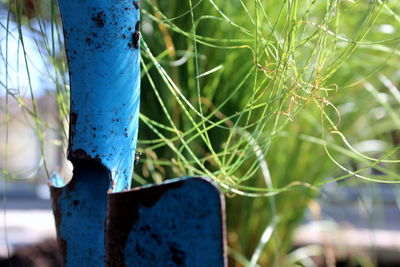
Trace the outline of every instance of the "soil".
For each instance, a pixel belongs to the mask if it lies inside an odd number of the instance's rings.
[[[15,252],[9,259],[5,258],[0,258],[0,267],[58,267],[62,266],[62,257],[59,248],[55,239],[48,239],[36,244],[29,245],[16,249]]]

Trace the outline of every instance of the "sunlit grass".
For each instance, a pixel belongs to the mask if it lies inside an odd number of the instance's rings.
[[[228,198],[228,224],[231,266],[282,265],[285,261],[292,231],[301,220],[308,201],[318,195],[321,185],[341,180],[354,179],[395,184],[399,182],[399,143],[395,137],[400,130],[398,75],[400,24],[399,14],[400,4],[387,1],[314,1],[310,0],[240,1],[203,0],[171,1],[143,0],[142,5],[142,35],[141,46],[142,88],[139,149],[144,155],[134,177],[134,185],[157,182],[177,176],[197,175],[210,177],[218,183]],[[43,168],[48,172],[45,149],[47,132],[51,129],[59,131],[60,144],[66,144],[68,130],[65,125],[69,114],[69,92],[67,64],[63,50],[63,39],[57,7],[54,1],[43,2],[40,10],[32,19],[19,1],[15,1],[0,26],[5,31],[6,45],[1,49],[2,66],[8,78],[11,71],[7,49],[10,37],[17,40],[24,60],[18,66],[26,69],[28,84],[25,92],[10,85],[8,79],[2,80],[0,86],[6,102],[1,105],[1,114],[8,118],[8,99],[14,99],[29,121],[33,119],[41,150]],[[35,32],[34,44],[48,68],[43,75],[55,85],[49,93],[56,99],[58,109],[58,121],[55,125],[48,122],[38,111],[34,89],[29,75],[36,67],[24,45],[25,32]],[[376,151],[362,150],[362,142],[378,140],[384,144]],[[4,177],[16,177],[9,173],[6,164],[2,171]],[[10,20],[16,25],[17,31],[10,31]],[[372,174],[371,169],[379,170],[379,175]],[[6,136],[13,133],[6,127]],[[9,118],[1,122],[9,125]],[[7,137],[2,145],[8,146]]]

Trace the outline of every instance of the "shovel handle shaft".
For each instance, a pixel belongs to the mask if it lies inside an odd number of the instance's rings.
[[[68,157],[73,164],[83,161],[95,161],[100,163],[108,169],[110,173],[112,192],[118,192],[130,188],[134,163],[138,128],[140,87],[139,42],[140,15],[138,2],[130,0],[115,1],[111,0],[58,0],[63,24],[70,76],[70,97],[71,101],[69,146]]]

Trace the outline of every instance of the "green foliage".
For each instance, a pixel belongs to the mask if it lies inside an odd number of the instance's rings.
[[[398,145],[390,137],[391,133],[398,132],[399,126],[397,122],[399,102],[392,98],[378,77],[395,77],[395,64],[398,60],[398,36],[386,33],[382,27],[388,27],[398,33],[397,11],[399,5],[378,1],[363,2],[343,1],[253,1],[249,2],[235,1],[227,2],[212,0],[180,3],[149,1],[144,3],[143,39],[142,43],[144,74],[142,98],[146,105],[142,107],[141,146],[147,155],[142,166],[144,178],[180,176],[185,174],[210,176],[219,182],[229,198],[227,215],[231,260],[248,266],[275,264],[280,267],[289,248],[292,231],[300,221],[309,200],[316,196],[324,183],[357,177],[382,182],[397,182],[399,177],[396,156]],[[368,140],[380,140],[385,144],[383,150],[358,152],[354,146]],[[259,239],[275,224],[273,234],[265,241]],[[371,174],[371,166],[380,170],[378,178]],[[380,101],[384,93],[390,103]],[[379,111],[388,113],[381,117],[375,115]],[[263,253],[256,254],[261,246]],[[156,156],[159,164],[153,163]]]
[[[171,1],[142,0],[142,98],[139,148],[144,155],[136,171],[134,185],[157,182],[170,178],[185,175],[209,176],[216,181],[227,195],[227,214],[230,266],[278,266],[293,265],[304,266],[300,261],[292,262],[286,255],[291,246],[292,231],[299,223],[310,200],[316,197],[324,184],[341,180],[356,182],[369,181],[395,183],[399,182],[399,155],[400,103],[397,66],[399,61],[400,4],[383,0],[359,1],[346,0],[308,1],[304,0],[242,1],[203,0]],[[56,99],[59,109],[59,126],[65,143],[67,130],[62,122],[68,115],[68,89],[65,55],[56,54],[56,47],[62,44],[59,19],[54,2],[42,2],[42,12],[37,16],[39,21],[49,20],[52,24],[51,33],[41,31],[44,58],[53,65],[53,72],[49,73],[57,87]],[[27,115],[35,118],[39,138],[45,139],[46,124],[35,110],[23,105]],[[12,7],[12,16],[20,25],[31,23],[26,9]],[[18,99],[19,95],[8,91],[9,96]],[[18,39],[24,40],[21,30]]]

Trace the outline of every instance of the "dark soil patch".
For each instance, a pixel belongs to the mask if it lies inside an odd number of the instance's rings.
[[[42,242],[35,244],[25,246],[17,249],[10,259],[4,258],[0,258],[0,267],[58,267],[62,266],[62,256],[59,248],[55,239],[49,239]]]

